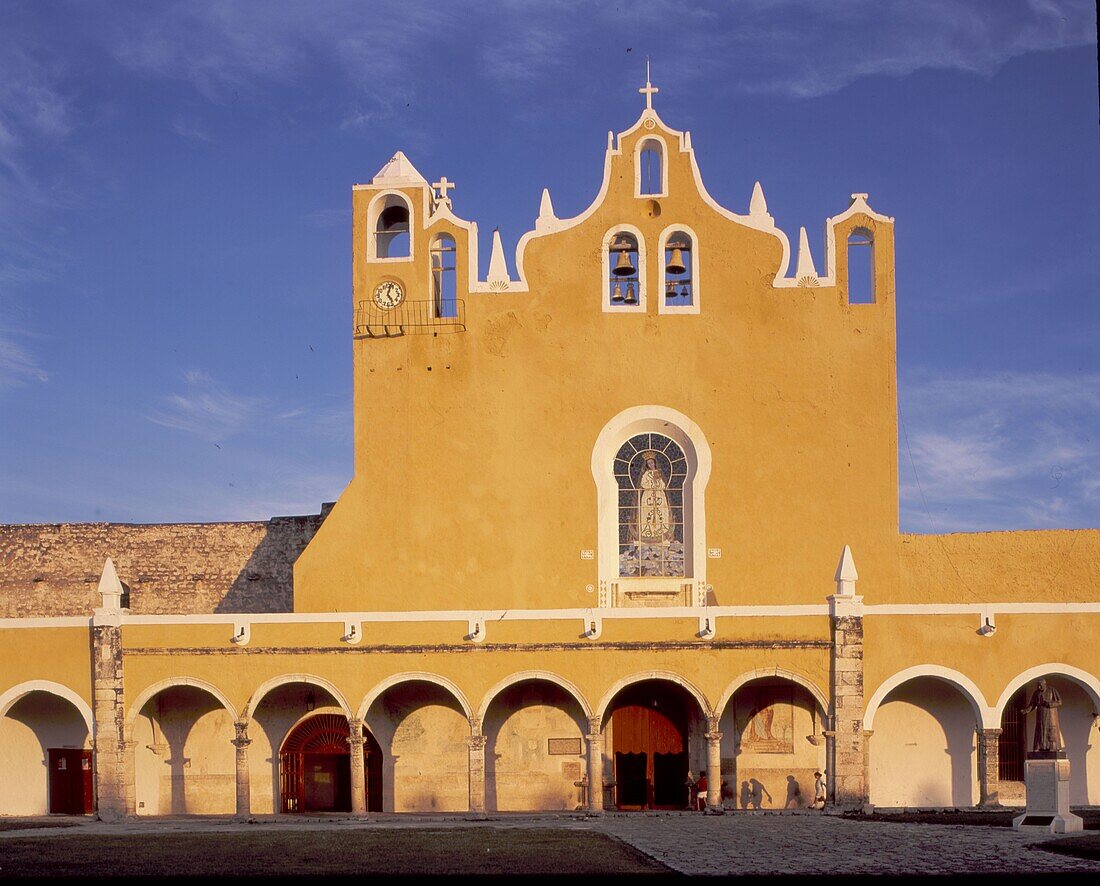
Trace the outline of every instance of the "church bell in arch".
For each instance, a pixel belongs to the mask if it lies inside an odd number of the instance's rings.
[[[624,299],[622,287],[622,283],[616,282],[611,296],[611,301],[614,303],[622,303]]]
[[[670,274],[681,274],[685,272],[686,268],[683,257],[683,244],[677,243],[672,245],[672,254],[665,271]]]
[[[612,272],[617,276],[632,276],[635,272],[629,254],[629,244],[620,241],[616,248],[620,249],[618,262]]]
[[[637,300],[633,283],[628,283],[626,294],[624,298],[624,303],[629,304],[636,304]]]

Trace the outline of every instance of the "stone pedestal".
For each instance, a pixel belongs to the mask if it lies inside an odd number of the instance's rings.
[[[1031,830],[1049,833],[1068,833],[1083,830],[1083,820],[1069,811],[1069,792],[1070,764],[1064,752],[1032,752],[1025,761],[1025,778],[1027,803],[1025,813],[1013,819],[1013,827],[1018,830]]]

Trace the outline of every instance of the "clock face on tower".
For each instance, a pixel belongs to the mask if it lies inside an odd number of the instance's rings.
[[[378,307],[387,310],[397,307],[404,300],[405,294],[400,283],[394,280],[387,280],[378,284],[374,291],[373,298]]]

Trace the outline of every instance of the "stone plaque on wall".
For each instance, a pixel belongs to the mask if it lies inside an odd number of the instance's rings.
[[[548,755],[567,755],[578,756],[582,754],[581,742],[581,738],[548,738]]]

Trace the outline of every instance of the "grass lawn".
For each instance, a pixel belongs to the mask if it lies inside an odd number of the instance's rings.
[[[420,828],[396,829],[298,830],[282,828],[255,832],[126,834],[117,836],[62,834],[34,838],[12,837],[0,840],[0,878],[16,876],[75,877],[265,875],[269,876],[395,874],[405,875],[458,874],[565,875],[670,873],[668,868],[627,845],[605,835],[589,831],[536,828],[469,827],[440,829]]]
[[[41,819],[25,820],[12,819],[6,820],[0,817],[0,831],[8,831],[43,828],[58,828],[73,827],[75,823],[68,821],[45,821]]]
[[[1058,838],[1037,845],[1037,848],[1047,851],[1100,861],[1100,834],[1076,834],[1076,835]]]
[[[918,812],[878,813],[865,814],[853,813],[844,817],[862,821],[870,821],[951,825],[969,825],[1003,827],[1012,827],[1012,820],[1024,812],[1023,808],[1009,810],[995,811],[940,811]],[[1076,810],[1076,813],[1083,819],[1085,830],[1100,830],[1100,810]]]

